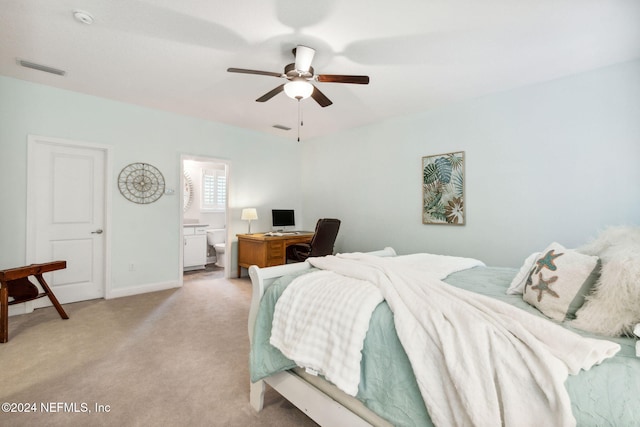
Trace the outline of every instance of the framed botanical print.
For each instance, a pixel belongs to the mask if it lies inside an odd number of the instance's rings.
[[[432,224],[465,225],[465,216],[464,183],[465,179],[464,162],[464,151],[455,152],[422,157],[423,190],[422,195],[422,224]]]

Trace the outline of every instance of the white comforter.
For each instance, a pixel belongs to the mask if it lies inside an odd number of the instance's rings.
[[[361,353],[372,313],[378,304],[383,301],[383,295],[373,279],[365,277],[355,278],[326,269],[303,275],[292,281],[278,300],[275,308],[270,343],[299,366],[306,368],[308,372],[322,375],[345,392],[353,396],[357,395],[360,376]],[[429,270],[444,277],[450,273],[482,264],[478,260],[425,254],[396,257],[395,262],[430,266]],[[323,262],[324,258],[310,260],[314,264]]]
[[[574,374],[598,364],[618,351],[620,346],[612,342],[583,338],[548,321],[496,300],[445,284],[440,280],[461,264],[468,263],[468,268],[481,263],[423,254],[392,258],[382,258],[358,254],[309,259],[312,264],[350,278],[369,281],[378,287],[392,310],[398,335],[410,360],[426,406],[435,426],[532,426],[547,425],[570,426],[575,424],[564,382],[569,373]]]
[[[353,396],[357,394],[360,375],[361,352],[373,310],[383,299],[382,294],[376,286],[366,281],[347,277],[325,270],[306,274],[293,280],[277,301],[274,313],[270,343],[299,366],[306,368],[309,373],[322,375],[342,390]]]

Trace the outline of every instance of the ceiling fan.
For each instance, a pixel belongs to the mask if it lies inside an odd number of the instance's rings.
[[[227,72],[263,75],[287,79],[288,81],[268,92],[255,100],[258,102],[265,102],[272,98],[276,95],[283,91],[290,97],[299,101],[306,98],[311,97],[322,107],[326,107],[332,104],[332,101],[328,98],[316,87],[309,82],[313,81],[318,82],[361,84],[369,84],[369,76],[353,75],[337,75],[321,74],[315,75],[311,63],[315,54],[315,50],[307,46],[299,45],[292,50],[296,62],[284,66],[284,73],[235,68],[228,68]]]

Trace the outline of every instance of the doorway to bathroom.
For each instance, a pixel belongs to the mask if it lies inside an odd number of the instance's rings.
[[[229,255],[226,249],[226,243],[228,239],[228,196],[229,162],[224,160],[206,157],[181,155],[181,198],[182,202],[181,241],[181,275],[195,275],[216,278],[228,277],[228,271]]]

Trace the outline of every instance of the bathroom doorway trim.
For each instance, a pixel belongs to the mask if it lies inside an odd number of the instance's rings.
[[[179,203],[177,203],[179,211],[179,223],[178,225],[180,232],[179,271],[179,282],[181,287],[183,285],[184,271],[183,272],[184,264],[184,226],[184,213],[183,206],[185,182],[184,169],[184,164],[185,160],[190,160],[210,163],[225,164],[227,177],[226,184],[225,219],[226,239],[227,244],[231,241],[229,222],[230,217],[229,214],[229,183],[231,180],[231,164],[230,160],[217,157],[212,157],[200,155],[194,155],[183,153],[180,156],[178,168],[179,172],[180,183],[178,195]],[[229,279],[232,269],[230,268],[231,256],[230,245],[225,249],[225,260],[224,277]]]

